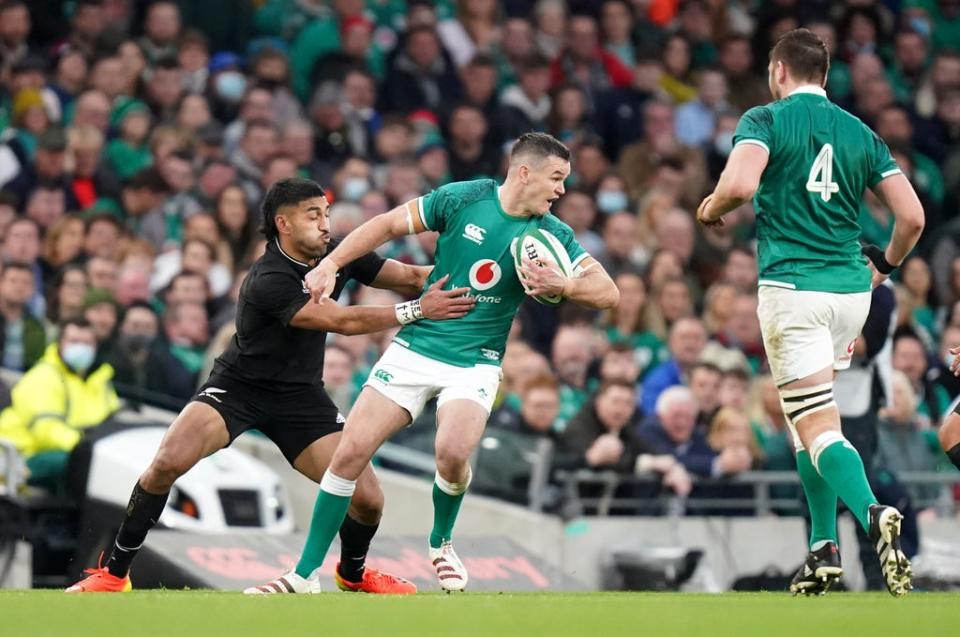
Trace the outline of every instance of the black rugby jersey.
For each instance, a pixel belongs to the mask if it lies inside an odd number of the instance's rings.
[[[303,279],[313,266],[293,259],[281,249],[276,239],[268,243],[265,253],[251,268],[240,290],[236,316],[237,332],[223,354],[216,359],[212,374],[219,374],[271,389],[296,389],[308,385],[321,384],[327,332],[289,326],[291,319],[311,299]],[[369,253],[346,265],[338,273],[336,285],[331,297],[335,301],[350,278],[369,285],[377,276],[385,260],[375,253]],[[330,241],[328,255],[336,246],[338,241]]]

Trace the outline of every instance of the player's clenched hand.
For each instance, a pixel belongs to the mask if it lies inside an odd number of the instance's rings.
[[[871,284],[873,289],[877,288],[880,285],[889,277],[881,273],[880,273],[872,262],[868,260],[867,265],[870,270],[871,274]]]
[[[459,318],[467,314],[476,304],[476,298],[468,295],[470,288],[465,287],[442,290],[443,286],[449,279],[449,275],[444,275],[429,287],[420,300],[420,305],[424,318],[439,320]]]
[[[320,261],[321,262],[308,273],[305,278],[305,284],[310,293],[313,300],[318,303],[330,297],[335,287],[338,268],[337,264],[328,258]]]
[[[569,279],[554,269],[533,261],[524,255],[522,260],[520,272],[526,287],[526,295],[531,296],[563,296]]]
[[[698,207],[696,215],[698,222],[706,226],[710,226],[719,227],[725,225],[724,221],[722,217],[714,220],[709,219],[705,216],[709,204],[713,197],[712,193],[704,198]]]

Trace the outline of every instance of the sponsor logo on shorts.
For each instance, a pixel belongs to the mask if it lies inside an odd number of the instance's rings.
[[[392,382],[393,377],[390,373],[383,369],[377,369],[374,373],[374,378],[379,380],[385,384]]]
[[[847,347],[847,353],[840,357],[842,361],[853,357],[853,351],[857,344],[857,339],[853,339]]]
[[[344,416],[340,413],[339,412],[337,413],[336,422],[338,424],[345,424],[346,420]]]
[[[500,360],[500,354],[498,351],[485,348],[480,349],[481,356],[489,360]]]
[[[467,224],[464,229],[463,237],[479,245],[484,241],[485,237],[486,229],[474,224]]]
[[[488,393],[485,389],[481,387],[482,388],[478,388],[478,396],[483,399],[485,399],[488,397]]]
[[[208,387],[199,393],[197,397],[206,397],[211,399],[217,402],[222,404],[222,400],[220,400],[215,394],[224,394],[228,391],[219,388],[213,387]]]
[[[502,277],[502,271],[498,263],[490,259],[482,259],[475,262],[471,267],[469,273],[469,279],[471,287],[478,291],[482,291],[490,289],[499,283]]]

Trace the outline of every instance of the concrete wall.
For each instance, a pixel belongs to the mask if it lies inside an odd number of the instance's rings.
[[[705,557],[685,591],[724,591],[740,576],[757,574],[769,568],[791,574],[801,564],[806,552],[806,529],[801,517],[732,518],[716,517],[654,518],[580,518],[565,523],[555,516],[544,515],[482,496],[467,495],[455,531],[464,554],[471,536],[506,536],[578,581],[585,591],[602,587],[604,566],[613,550],[658,547],[702,548]],[[388,470],[377,470],[387,501],[379,533],[390,536],[421,535],[425,542],[432,523],[431,482]],[[297,526],[305,530],[311,515],[317,486],[288,467],[284,458],[268,440],[244,437],[235,444],[261,459],[283,476],[290,490]],[[921,529],[924,546],[955,552],[960,560],[960,523],[951,519],[922,520]],[[853,522],[848,515],[840,519],[841,550],[847,586],[857,591],[863,588]]]

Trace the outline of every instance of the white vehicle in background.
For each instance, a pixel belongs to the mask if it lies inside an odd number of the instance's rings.
[[[33,587],[63,587],[76,578],[83,565],[96,564],[101,551],[107,551],[119,526],[133,486],[158,449],[172,414],[157,411],[149,416],[121,411],[94,437],[85,454],[89,459],[85,489],[76,484],[69,497],[23,486],[26,476],[23,461],[9,445],[0,450],[0,526],[0,588],[3,584],[4,566],[12,562],[17,540],[30,543]],[[176,482],[156,528],[202,534],[290,534],[295,528],[289,493],[279,475],[262,461],[229,447],[205,458]]]

